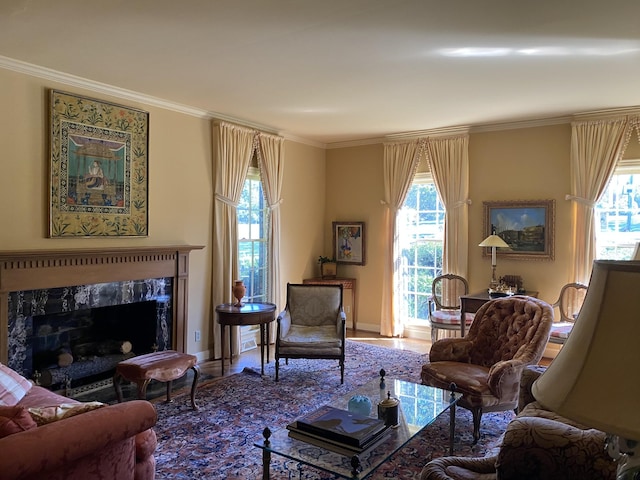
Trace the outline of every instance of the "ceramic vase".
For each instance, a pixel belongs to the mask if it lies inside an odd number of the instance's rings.
[[[243,306],[241,299],[245,296],[246,291],[246,287],[244,285],[242,280],[236,280],[233,285],[232,292],[234,297],[237,301],[233,305],[239,307]]]

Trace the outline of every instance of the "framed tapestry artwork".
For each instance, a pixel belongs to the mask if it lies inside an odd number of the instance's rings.
[[[484,239],[494,232],[508,244],[510,248],[497,248],[497,255],[515,259],[529,259],[554,260],[554,254],[555,200],[534,200],[532,201],[499,201],[483,202],[484,208]],[[490,249],[486,248],[483,252],[483,256],[490,256]]]
[[[50,90],[50,184],[49,237],[140,237],[148,235],[148,136],[149,112],[54,90]]]
[[[333,222],[333,255],[337,264],[365,265],[365,226],[364,222]]]

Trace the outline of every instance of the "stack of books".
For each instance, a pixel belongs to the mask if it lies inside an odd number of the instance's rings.
[[[360,453],[376,445],[385,437],[389,430],[382,420],[377,419],[329,406],[324,406],[286,426],[290,437],[345,455],[352,455]]]

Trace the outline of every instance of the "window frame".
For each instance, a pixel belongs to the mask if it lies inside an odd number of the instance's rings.
[[[634,215],[629,211],[636,211],[635,215],[640,216],[640,205],[631,205],[628,210],[615,205],[611,207],[608,201],[611,195],[606,195],[615,176],[632,175],[638,179],[638,183],[634,184],[637,193],[640,192],[640,159],[621,159],[615,168],[613,175],[594,209],[594,214],[596,245],[596,259],[623,260],[630,259],[637,242],[640,242],[640,232],[623,232],[615,230],[602,230],[603,217],[605,224],[609,225],[609,215],[613,216],[617,226],[617,220],[625,211],[627,215]],[[629,198],[631,202],[636,201]]]

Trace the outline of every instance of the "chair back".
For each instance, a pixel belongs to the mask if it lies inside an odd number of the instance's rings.
[[[559,309],[560,317],[559,321],[566,322],[574,322],[578,315],[583,304],[587,289],[586,285],[579,283],[568,283],[562,287],[557,301],[552,306]]]
[[[553,309],[547,302],[531,297],[515,295],[516,296],[494,299],[484,304],[477,312],[466,339],[471,341],[471,347],[468,353],[468,363],[489,367],[501,361],[510,360],[517,357],[524,359],[528,363],[536,363],[541,359],[548,341],[553,320]]]
[[[339,315],[342,310],[343,294],[343,289],[342,285],[322,285],[300,284],[287,284],[287,308],[290,314],[292,324],[311,326],[334,325],[338,322]]]
[[[432,285],[432,299],[435,304],[436,310],[460,310],[460,296],[468,294],[469,288],[467,280],[461,276],[453,274],[444,274],[434,278]]]

